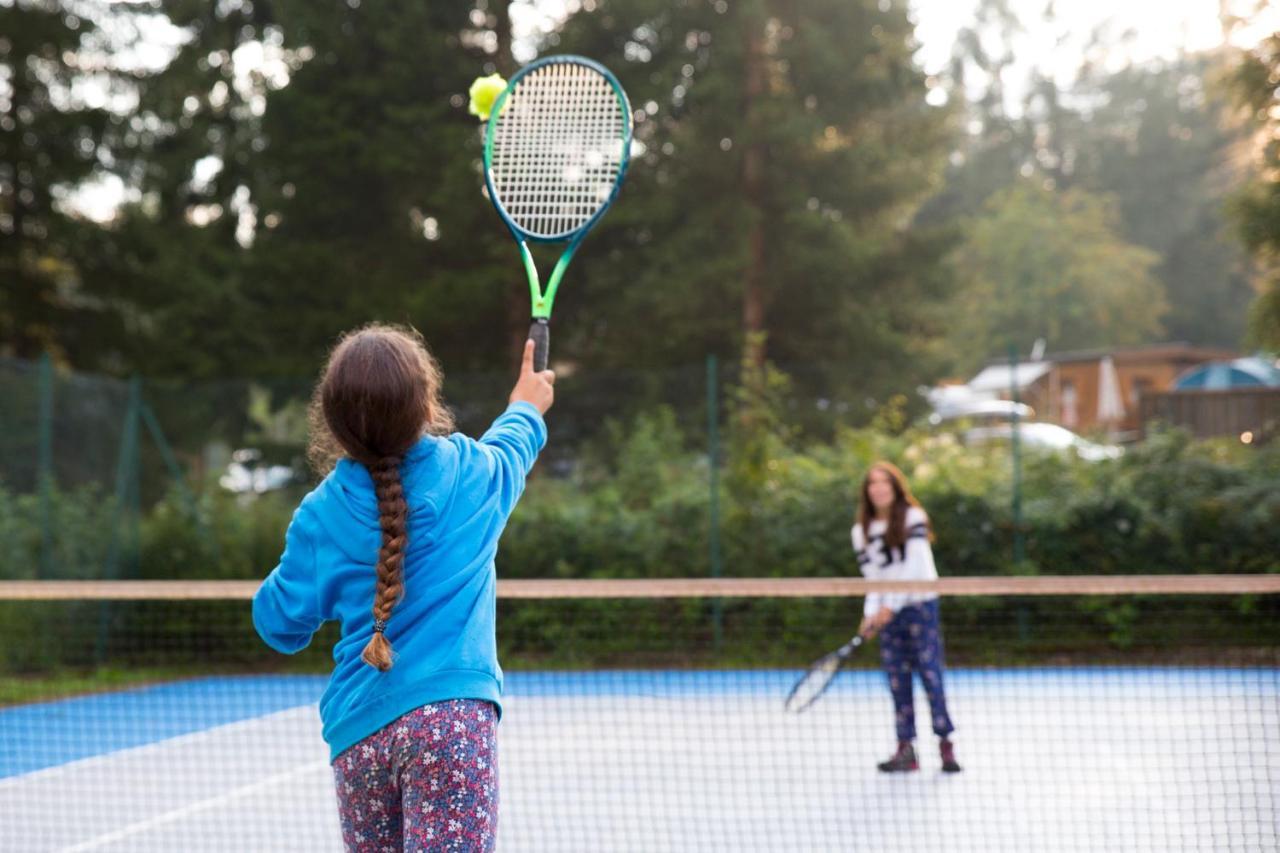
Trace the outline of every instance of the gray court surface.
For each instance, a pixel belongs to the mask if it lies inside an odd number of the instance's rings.
[[[917,698],[922,770],[889,777],[873,767],[893,749],[892,712],[887,693],[874,673],[847,673],[815,707],[797,717],[783,712],[781,699],[795,673],[643,673],[513,677],[500,730],[500,851],[1075,851],[1280,850],[1280,671],[1155,669],[953,671],[948,689],[962,774],[942,775],[923,696]],[[305,705],[0,778],[0,849],[7,851],[320,851],[341,849],[331,778],[315,705]],[[6,730],[0,716],[0,752],[21,733]],[[103,717],[101,726],[124,725],[120,718]]]

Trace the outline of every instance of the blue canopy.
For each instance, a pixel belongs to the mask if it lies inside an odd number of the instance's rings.
[[[1280,370],[1269,360],[1258,357],[1247,357],[1228,362],[1214,362],[1198,366],[1182,374],[1176,381],[1174,387],[1178,390],[1220,390],[1249,387],[1280,387]]]

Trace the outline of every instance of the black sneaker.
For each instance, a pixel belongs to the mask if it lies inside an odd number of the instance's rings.
[[[910,741],[900,741],[896,753],[889,759],[876,765],[881,772],[907,772],[919,770],[919,766],[913,746]]]
[[[947,739],[940,740],[940,752],[942,760],[942,771],[948,773],[956,773],[961,772],[961,768],[955,758],[953,744]]]

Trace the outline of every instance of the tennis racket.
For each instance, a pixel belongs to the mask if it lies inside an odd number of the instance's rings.
[[[494,103],[487,126],[484,150],[484,170],[488,196],[519,246],[530,289],[532,321],[529,336],[535,342],[534,369],[545,370],[549,351],[549,323],[554,300],[565,271],[582,240],[613,202],[627,169],[632,138],[632,116],[627,97],[614,75],[598,63],[581,57],[564,55],[540,59],[518,70]],[[533,243],[566,243],[544,289],[528,244]]]
[[[786,699],[785,706],[787,711],[798,713],[807,709],[824,693],[840,670],[852,655],[863,643],[863,637],[858,635],[836,650],[815,661],[793,687]]]

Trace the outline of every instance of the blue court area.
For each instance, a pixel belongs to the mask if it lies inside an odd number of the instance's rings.
[[[318,702],[327,679],[319,676],[250,676],[195,679],[72,699],[0,709],[0,731],[6,734],[0,741],[0,779],[169,739]]]
[[[909,776],[885,777],[873,767],[893,749],[893,712],[879,671],[845,672],[818,704],[800,716],[784,714],[781,703],[798,672],[787,671],[648,671],[508,673],[506,712],[500,728],[500,850],[1276,850],[1280,805],[1280,669],[1149,667],[950,671],[948,689],[964,774],[944,777],[939,771],[923,695],[917,695],[922,771]],[[340,850],[331,779],[315,706],[326,680],[318,676],[245,676],[202,678],[0,710],[0,850]]]

